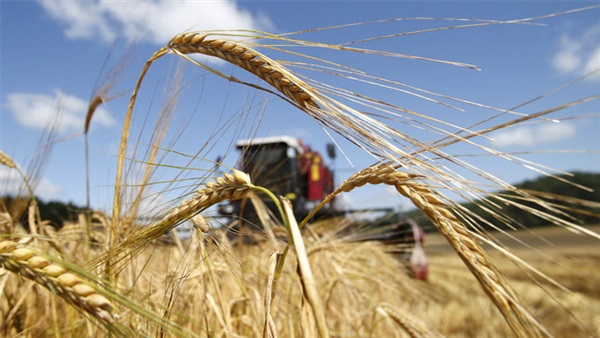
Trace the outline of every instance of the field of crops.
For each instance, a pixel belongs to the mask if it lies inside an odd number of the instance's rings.
[[[533,276],[530,271],[519,268],[504,256],[492,250],[491,256],[521,295],[524,303],[531,307],[537,318],[558,337],[600,336],[600,272],[597,267],[597,263],[600,258],[597,241],[589,236],[573,234],[557,227],[553,228],[534,229],[532,233],[525,231],[517,232],[516,237],[534,248],[529,250],[504,236],[500,236],[512,252],[566,288],[565,290],[541,278]],[[430,269],[430,285],[439,302],[437,315],[444,319],[439,320],[440,330],[446,335],[479,337],[486,336],[511,335],[509,329],[482,291],[477,282],[456,256],[441,236],[433,234],[428,236],[425,248],[429,255]],[[597,232],[600,227],[596,226],[589,228]]]
[[[309,41],[314,30],[284,34],[240,30],[178,32],[146,58],[128,92],[128,101],[120,112],[122,132],[113,139],[115,179],[98,183],[113,190],[110,207],[96,211],[89,203],[96,177],[89,177],[94,139],[89,135],[97,109],[119,95],[113,92],[117,73],[130,62],[126,58],[96,85],[80,132],[72,137],[81,143],[81,161],[86,163],[87,208],[76,211],[76,220],[54,226],[41,216],[36,197],[38,176],[53,146],[65,140],[55,138],[55,123],[42,134],[38,153],[26,170],[8,149],[0,150],[1,171],[18,184],[18,197],[0,199],[0,337],[382,337],[575,337],[600,336],[600,273],[597,268],[600,227],[581,226],[578,217],[600,218],[600,201],[515,187],[477,164],[497,161],[562,180],[553,170],[526,157],[537,150],[505,151],[491,149],[488,134],[507,128],[597,118],[597,107],[585,106],[600,99],[600,93],[582,94],[574,90],[543,107],[538,101],[594,75],[598,68],[513,109],[532,104],[533,112],[523,113],[404,85],[401,80],[379,77],[324,57],[341,52],[356,57],[408,59],[461,68],[478,69],[472,64],[403,54],[399,51],[358,48],[393,37],[477,26],[528,25],[537,18],[506,21],[480,20],[450,24],[445,18],[441,27],[367,38],[342,44]],[[257,183],[268,170],[254,172],[213,160],[212,148],[224,144],[230,157],[236,138],[258,133],[265,103],[257,104],[243,91],[240,108],[224,99],[221,115],[206,133],[193,129],[205,122],[198,93],[204,91],[204,81],[229,81],[233,89],[224,98],[241,88],[265,95],[315,123],[332,137],[367,154],[371,162],[355,169],[322,200],[310,201],[310,215],[297,220],[290,200],[298,197],[293,190],[277,197],[270,189]],[[376,240],[361,240],[353,227],[356,222],[338,212],[320,218],[319,211],[340,197],[367,186],[382,186],[423,213],[436,229],[424,242],[429,264],[429,281],[412,279],[404,253],[415,253],[415,243],[386,245]],[[377,96],[383,87],[418,99],[461,115],[463,119],[451,122],[450,115],[418,112]],[[239,213],[220,222],[207,221],[219,205],[232,201],[253,204],[258,218],[247,221]],[[508,207],[547,223],[549,227],[530,232],[515,218],[505,213]],[[193,108],[181,113],[175,103],[192,87]],[[168,74],[159,74],[155,66],[170,59],[185,65]],[[555,156],[598,152],[576,144],[577,149],[556,151]],[[183,133],[191,134],[195,148],[187,152],[179,148]],[[161,104],[155,104],[159,85],[150,81],[158,76],[163,87]],[[598,9],[592,7],[543,16],[539,19]],[[170,120],[179,112],[184,123],[171,129]],[[489,230],[497,226],[516,230],[501,235]],[[189,229],[189,238],[182,239],[176,232],[182,227]],[[216,64],[199,62],[197,56],[218,59]],[[356,84],[368,86],[368,94],[353,90]],[[472,201],[476,208],[470,210],[456,201]],[[354,25],[327,27],[324,31],[354,27]],[[233,77],[217,69],[227,64]],[[482,115],[464,108],[482,109]]]

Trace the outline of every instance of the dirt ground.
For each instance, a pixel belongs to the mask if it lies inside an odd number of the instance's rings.
[[[554,251],[575,254],[584,254],[597,255],[600,259],[600,225],[585,227],[589,230],[598,234],[598,239],[583,233],[578,233],[558,227],[550,227],[522,230],[511,232],[510,235],[498,233],[490,233],[490,235],[497,239],[507,247],[513,250],[528,249],[532,248],[546,252],[549,250]],[[428,233],[426,237],[424,248],[428,255],[445,254],[453,251],[443,236],[437,233]],[[494,249],[484,245],[484,249],[494,251]]]

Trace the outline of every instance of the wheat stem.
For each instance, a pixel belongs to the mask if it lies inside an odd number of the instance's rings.
[[[308,258],[301,233],[293,213],[291,202],[282,197],[282,204],[285,216],[288,222],[291,238],[293,242],[296,253],[298,268],[299,279],[302,285],[303,293],[311,307],[317,326],[320,337],[325,338],[329,337],[329,332],[326,323],[324,309],[318,292],[317,287]]]

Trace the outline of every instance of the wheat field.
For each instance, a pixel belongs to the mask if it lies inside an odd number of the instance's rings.
[[[577,215],[598,215],[600,201],[585,201],[565,196],[553,199],[513,186],[445,150],[455,143],[466,143],[494,158],[511,161],[518,165],[544,169],[513,155],[478,144],[477,138],[507,127],[550,117],[552,113],[598,100],[600,93],[586,97],[574,97],[561,104],[480,129],[466,125],[457,130],[429,116],[304,75],[303,70],[318,69],[350,81],[355,77],[384,86],[402,86],[396,81],[369,75],[319,57],[319,52],[367,53],[375,59],[393,53],[303,40],[298,36],[242,31],[213,31],[179,33],[147,59],[131,92],[120,137],[112,209],[82,211],[76,222],[66,223],[58,231],[39,215],[33,181],[5,152],[0,152],[0,164],[19,173],[24,194],[9,206],[0,201],[0,334],[7,337],[81,337],[85,336],[154,337],[544,337],[600,336],[600,274],[597,270],[599,228],[578,224]],[[253,183],[253,174],[230,168],[219,170],[201,154],[182,154],[164,139],[174,107],[168,105],[159,111],[157,123],[149,127],[137,117],[145,113],[136,107],[138,96],[149,90],[143,83],[155,63],[174,57],[187,65],[203,69],[211,81],[226,80],[277,99],[374,157],[373,165],[356,171],[304,220],[296,219],[288,201]],[[352,222],[346,216],[315,221],[312,216],[331,199],[367,185],[385,185],[397,192],[430,220],[436,231],[425,240],[431,274],[427,282],[412,279],[406,263],[397,254],[413,248],[358,240],[351,230]],[[255,226],[253,243],[246,243],[234,234],[238,219],[218,225],[206,215],[221,202],[250,199],[265,195],[277,205],[279,214],[267,216]],[[512,206],[545,220],[549,227],[531,232],[503,213],[503,207]],[[435,143],[417,139],[390,122],[406,113],[404,124],[434,130],[441,136]],[[491,231],[494,224],[455,202],[450,195],[476,200],[474,196],[484,196],[478,206],[507,227]],[[111,83],[105,83],[91,101],[83,130],[88,160],[88,132],[96,108],[110,98]],[[193,57],[197,54],[217,58],[236,67],[248,77],[227,75]],[[142,204],[166,195],[160,207],[149,211]],[[268,57],[283,50],[289,58],[303,57],[304,63]],[[212,142],[235,142],[218,138],[218,129],[201,148],[209,148]],[[294,46],[313,46],[315,55],[292,51]],[[166,100],[176,100],[175,90],[165,90]],[[170,163],[168,155],[178,156],[184,162]],[[509,244],[511,235],[522,241],[519,246]],[[151,137],[142,141],[140,124]],[[497,192],[489,187],[510,191],[512,195]],[[487,107],[498,114],[513,113]],[[188,228],[190,237],[177,235]],[[176,171],[168,177],[161,170]],[[465,172],[482,180],[470,180]]]

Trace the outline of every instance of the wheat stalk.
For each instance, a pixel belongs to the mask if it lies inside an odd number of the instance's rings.
[[[296,253],[298,268],[297,270],[302,287],[303,293],[311,307],[312,312],[317,326],[320,337],[325,338],[329,337],[329,331],[326,324],[324,309],[317,289],[317,285],[311,268],[303,238],[293,213],[291,202],[282,197],[282,207],[289,226],[290,235],[293,242]]]
[[[339,188],[326,198],[325,203],[341,192],[347,192],[367,184],[384,184],[394,186],[400,194],[410,199],[413,204],[430,218],[438,230],[446,239],[479,282],[485,292],[500,311],[515,334],[521,337],[534,337],[549,336],[549,334],[543,327],[521,303],[509,283],[497,269],[487,254],[463,224],[437,194],[414,179],[419,176],[398,171],[393,166],[386,164],[378,164],[365,169],[354,174],[342,183]],[[309,219],[315,214],[311,214],[305,219]]]
[[[0,264],[7,270],[29,279],[46,288],[57,295],[76,308],[84,311],[106,324],[110,324],[114,322],[115,317],[112,304],[106,297],[99,292],[94,282],[69,269],[64,265],[54,262],[33,250],[14,241],[0,241]]]

